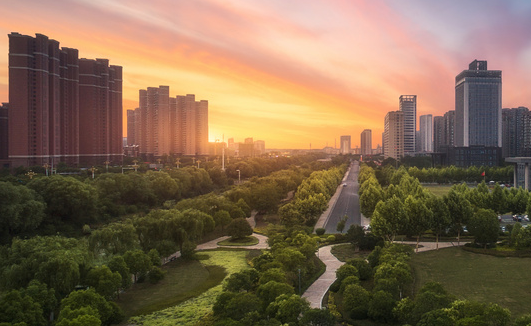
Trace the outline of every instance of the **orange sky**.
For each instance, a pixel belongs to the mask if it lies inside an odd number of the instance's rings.
[[[417,115],[428,114],[439,115],[454,108],[454,77],[475,59],[488,60],[489,69],[503,70],[503,107],[531,106],[531,39],[527,36],[531,28],[531,4],[525,1],[435,1],[281,0],[256,1],[248,0],[143,1],[139,0],[18,0],[1,3],[0,34],[4,34],[4,42],[0,42],[0,76],[0,101],[7,102],[8,64],[8,34],[15,31],[26,35],[43,34],[59,41],[61,46],[79,49],[80,57],[111,59],[109,63],[124,66],[124,111],[138,106],[138,90],[153,86],[170,85],[170,95],[195,94],[197,100],[209,100],[209,140],[234,137],[237,142],[247,137],[265,140],[267,148],[302,148],[332,146],[341,135],[352,135],[352,147],[359,146],[362,129],[373,129],[373,147],[381,143],[384,116],[389,111],[398,109],[398,97],[403,94],[418,95]]]

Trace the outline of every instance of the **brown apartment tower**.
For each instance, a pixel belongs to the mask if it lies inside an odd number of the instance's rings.
[[[59,48],[59,42],[49,39],[46,35],[38,34],[34,37],[11,32],[9,40],[9,157],[12,166],[28,166],[48,164],[52,166],[60,162],[75,165],[101,164],[106,160],[121,163],[122,157],[121,137],[122,131],[122,75],[121,67],[108,65],[108,61],[103,59],[91,60],[78,58],[78,50],[70,48]]]
[[[132,112],[128,114],[128,135],[134,135],[134,142],[127,141],[129,145],[138,145],[140,154],[147,159],[151,159],[165,155],[208,155],[208,100],[195,101],[195,95],[191,94],[184,96],[169,97],[169,86],[158,86],[139,91],[139,107]]]

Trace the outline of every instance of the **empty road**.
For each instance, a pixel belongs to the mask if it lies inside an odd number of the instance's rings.
[[[359,197],[358,193],[359,187],[358,180],[359,166],[359,162],[355,161],[352,164],[346,180],[343,182],[347,185],[341,187],[341,192],[324,226],[326,233],[337,233],[337,223],[346,215],[348,217],[344,231],[345,233],[353,223],[361,226],[361,219],[359,203]]]

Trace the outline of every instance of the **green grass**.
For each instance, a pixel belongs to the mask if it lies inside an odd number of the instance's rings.
[[[210,313],[217,297],[222,291],[222,284],[218,284],[197,296],[172,307],[157,311],[151,314],[129,318],[128,324],[142,325],[147,326],[171,326],[175,325],[188,326],[192,326],[199,325],[202,319]],[[246,258],[249,250],[213,250],[211,251],[202,251],[200,254],[202,259],[201,262],[204,266],[224,266],[228,275],[249,268]],[[171,291],[178,292],[179,288],[168,289],[166,291]],[[203,259],[206,255],[209,259]]]
[[[252,236],[248,236],[241,239],[233,239],[229,238],[229,239],[218,242],[217,244],[223,246],[250,246],[255,245],[259,243],[259,241],[256,237]]]
[[[210,288],[219,284],[225,278],[226,274],[225,269],[220,266],[206,266],[197,261],[177,260],[166,265],[162,268],[167,272],[165,278],[155,285],[148,282],[138,283],[121,296],[117,302],[123,310],[127,318],[133,316],[147,314],[170,307],[177,305],[206,291]]]
[[[452,186],[453,185],[434,185],[430,184],[430,185],[423,184],[422,187],[429,190],[431,192],[435,195],[441,197],[448,193]]]
[[[331,253],[339,260],[343,262],[345,262],[350,259],[357,258],[366,258],[366,257],[370,252],[371,251],[364,252],[366,251],[355,251],[355,250],[352,244],[338,244],[340,245],[333,246],[331,250]]]
[[[527,258],[497,257],[472,253],[456,248],[448,248],[435,251],[430,251],[413,255],[411,262],[415,275],[415,282],[414,287],[417,291],[423,284],[429,281],[441,282],[448,292],[462,299],[466,299],[488,303],[492,302],[510,310],[514,318],[531,312],[531,307],[529,303],[531,296],[529,290],[531,286],[531,278],[529,274],[529,266],[531,266],[531,259]]]

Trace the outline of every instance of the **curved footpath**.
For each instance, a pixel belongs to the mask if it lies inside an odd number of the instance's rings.
[[[325,271],[304,293],[302,297],[307,299],[310,303],[311,308],[322,308],[322,302],[324,297],[328,291],[329,288],[336,279],[336,270],[345,263],[340,261],[331,253],[331,248],[335,245],[330,245],[328,246],[320,247],[318,253],[319,258],[325,263],[326,267]],[[436,242],[419,242],[419,252],[427,251],[436,249]],[[439,242],[439,248],[443,248],[455,246],[457,245],[452,242]],[[398,243],[416,245],[416,242],[404,241],[406,242],[396,242]]]

